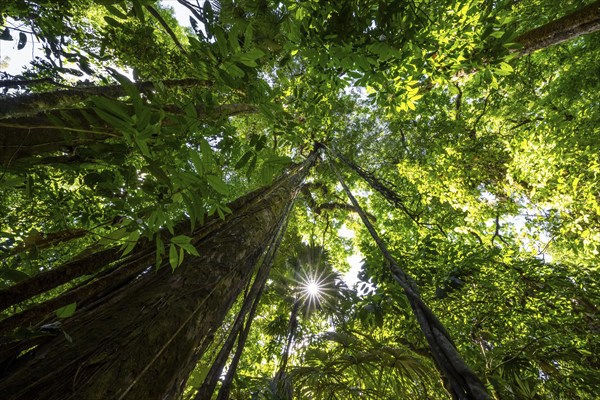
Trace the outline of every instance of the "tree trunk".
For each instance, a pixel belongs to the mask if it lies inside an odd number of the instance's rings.
[[[343,189],[352,203],[359,213],[362,221],[379,248],[393,277],[403,290],[424,335],[427,341],[436,364],[446,382],[448,391],[454,400],[486,400],[491,399],[484,385],[462,358],[442,323],[433,312],[421,298],[419,290],[413,279],[400,267],[398,263],[388,250],[386,245],[381,239],[347,186],[340,173],[335,166],[333,168]]]
[[[275,382],[281,381],[285,376],[291,348],[293,341],[295,337],[298,324],[298,320],[297,318],[301,303],[301,299],[297,299],[294,303],[291,311],[288,326],[288,333],[286,339],[285,346],[282,353],[282,356],[278,370],[274,378]]]
[[[578,37],[584,34],[595,32],[600,29],[600,0],[599,0],[579,9],[572,13],[527,32],[517,37],[514,41],[524,46],[522,48],[514,51],[522,55],[530,54],[540,49],[549,47]]]
[[[226,339],[211,366],[202,385],[194,397],[195,400],[201,400],[210,399],[222,374],[224,367],[237,339],[239,347],[245,340],[244,332],[249,331],[257,307],[261,297],[272,266],[274,257],[283,237],[285,229],[285,224],[280,231],[278,237],[275,237],[257,272],[252,286],[246,295],[242,305],[234,323]],[[230,366],[227,375],[234,373],[237,366],[237,362],[235,366]],[[236,356],[238,352],[236,349]]]
[[[167,263],[157,272],[150,266],[131,283],[80,309],[62,325],[63,335],[46,338],[34,348],[22,354],[1,372],[0,397],[7,400],[28,399],[50,400],[67,399],[153,399],[176,398],[183,390],[189,374],[211,340],[212,336],[236,298],[251,277],[253,268],[282,224],[302,181],[316,157],[314,151],[309,158],[237,211],[217,230],[195,242],[200,257],[187,256],[181,266],[172,273]]]
[[[260,294],[252,304],[252,307],[249,312],[248,318],[244,327],[239,334],[235,352],[217,396],[216,400],[227,400],[229,397],[236,371],[244,349],[257,308],[260,301]],[[197,397],[198,400],[202,399],[201,397]]]

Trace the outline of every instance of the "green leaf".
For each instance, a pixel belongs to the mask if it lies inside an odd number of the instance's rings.
[[[190,243],[192,239],[191,237],[184,235],[179,235],[171,238],[171,243],[173,243],[179,245]]]
[[[148,169],[157,180],[162,183],[170,187],[172,187],[172,182],[167,175],[163,169],[161,165],[161,164],[147,158],[146,160],[149,162],[147,166]]]
[[[200,146],[200,150],[203,158],[203,164],[206,166],[213,165],[214,161],[213,151],[210,145],[204,138],[200,138],[199,142]]]
[[[107,122],[115,128],[119,129],[123,131],[128,131],[131,127],[131,121],[124,120],[114,116],[112,114],[108,113],[101,109],[97,108],[93,108],[97,115],[105,121]]]
[[[234,53],[237,53],[241,51],[238,38],[238,27],[237,25],[233,25],[228,33],[228,36],[229,44]]]
[[[179,258],[177,250],[174,244],[169,245],[169,262],[173,271],[176,269],[179,264]]]
[[[62,318],[66,318],[72,316],[76,310],[77,305],[76,301],[72,303],[67,305],[56,310],[55,313],[57,317]]]
[[[139,90],[135,84],[126,76],[113,69],[109,69],[112,77],[117,80],[122,87],[124,91],[129,97],[135,106],[136,114],[142,113],[143,103]]]
[[[145,21],[145,17],[141,1],[139,0],[133,0],[132,2],[133,6],[133,10],[134,14],[139,20],[143,22]]]
[[[147,144],[147,140],[141,140],[136,137],[134,137],[134,141],[143,156],[147,157],[151,157],[151,154]]]
[[[196,212],[196,208],[193,201],[187,194],[183,193],[182,194],[182,198],[184,203],[186,207],[186,210],[189,216],[190,220],[191,227],[191,231],[194,231],[195,229],[196,222],[198,217]]]
[[[265,160],[265,163],[276,165],[287,166],[291,164],[293,160],[289,157],[285,156],[271,156]]]
[[[231,78],[241,78],[245,76],[245,72],[237,66],[232,62],[226,62],[222,64],[222,65],[218,67],[227,74],[221,76],[223,76],[224,77],[228,76]],[[243,63],[241,60],[239,61]]]
[[[209,174],[206,177],[206,178],[209,184],[214,190],[223,195],[228,195],[229,193],[229,188],[227,184],[219,177],[215,175]]]
[[[255,154],[252,158],[248,167],[247,176],[248,180],[254,171],[257,163],[257,159],[258,159],[257,155]]]
[[[138,241],[140,236],[140,232],[136,230],[136,231],[131,232],[127,238],[127,242],[123,247],[123,251],[122,255],[124,256],[131,252],[134,248],[136,245]]]
[[[113,18],[109,16],[104,16],[104,19],[107,24],[115,28],[120,29],[122,28],[121,23],[117,21]]]
[[[110,99],[100,96],[96,96],[91,98],[91,99],[95,106],[113,114],[118,117],[126,121],[131,121],[130,113],[121,102],[116,100]]]
[[[188,253],[195,256],[199,256],[199,254],[196,248],[190,243],[184,243],[178,245]]]
[[[253,37],[253,25],[251,24],[247,24],[244,35],[244,47],[247,48],[251,46],[252,45]]]
[[[126,227],[122,227],[118,229],[109,233],[109,234],[104,236],[99,240],[98,244],[100,245],[113,244],[128,235],[128,232]]]
[[[509,63],[503,62],[499,64],[499,67],[494,69],[494,72],[498,75],[502,76],[506,76],[510,75],[513,71],[513,67],[508,64]]]
[[[136,127],[138,131],[142,131],[148,127],[149,127],[152,114],[151,110],[147,107],[142,107],[139,113],[136,113],[137,123],[136,122]]]
[[[203,175],[205,170],[204,165],[197,151],[193,150],[194,149],[189,149],[189,156],[196,171],[199,175]]]
[[[4,269],[0,269],[0,278],[3,280],[7,280],[16,283],[20,282],[29,278],[29,275],[24,272],[17,270],[13,269],[3,268]]]
[[[113,15],[121,19],[127,19],[127,15],[112,5],[105,5],[106,9]]]
[[[252,151],[247,151],[240,159],[237,163],[236,163],[234,168],[238,170],[244,167],[250,159],[252,157],[253,153]]]

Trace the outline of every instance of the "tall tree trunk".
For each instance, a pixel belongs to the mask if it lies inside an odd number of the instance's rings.
[[[298,315],[302,303],[302,299],[296,299],[292,307],[289,320],[286,340],[277,371],[274,376],[272,382],[272,388],[275,392],[275,398],[282,400],[291,400],[293,397],[293,386],[286,372],[289,359],[290,352],[295,339],[298,326]]]
[[[287,212],[316,156],[314,151],[305,162],[295,168],[236,212],[217,230],[194,243],[201,257],[187,256],[182,265],[173,273],[167,265],[155,272],[150,265],[131,283],[80,309],[61,326],[67,335],[50,337],[19,357],[1,372],[0,398],[13,400],[22,399],[54,400],[71,398],[86,399],[153,399],[176,398],[185,387],[185,383],[198,358],[202,355],[235,299],[251,277],[253,268],[282,224]]]
[[[585,34],[594,32],[600,30],[600,0],[598,0],[577,10],[572,13],[550,22],[544,25],[524,33],[516,38],[514,42],[519,43],[524,47],[514,51],[524,56],[540,49],[549,47],[578,37]]]
[[[421,298],[419,290],[415,282],[399,265],[377,233],[364,212],[352,194],[337,168],[332,164],[334,170],[343,189],[358,212],[363,223],[376,243],[388,264],[389,269],[393,277],[403,290],[430,348],[432,354],[437,366],[445,379],[452,398],[456,400],[484,400],[491,399],[484,385],[462,358],[445,328],[434,313]]]
[[[280,244],[287,225],[285,223],[277,237],[275,237],[256,274],[255,279],[243,302],[242,306],[230,331],[225,341],[212,364],[210,369],[206,376],[204,381],[194,398],[198,400],[210,399],[222,374],[224,367],[237,339],[238,343],[238,349],[243,346],[254,317],[255,312],[259,303],[268,277],[271,269],[276,252]],[[236,349],[234,359],[227,372],[226,381],[228,376],[232,379],[237,367],[237,363],[242,353]]]

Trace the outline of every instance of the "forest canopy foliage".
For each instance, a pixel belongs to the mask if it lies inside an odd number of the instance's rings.
[[[600,228],[600,2],[571,0],[471,0],[289,1],[18,0],[0,3],[0,44],[15,54],[33,43],[41,48],[18,75],[0,71],[0,395],[9,399],[117,398],[252,399],[595,399],[600,382],[600,335],[598,275]],[[357,277],[348,275],[350,257],[362,259]],[[189,22],[174,17],[172,2],[188,14]]]

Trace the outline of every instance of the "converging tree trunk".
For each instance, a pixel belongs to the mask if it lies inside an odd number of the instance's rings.
[[[316,156],[314,151],[303,164],[296,166],[270,187],[246,196],[242,205],[217,229],[193,242],[199,253],[199,257],[186,256],[182,265],[173,272],[166,262],[157,272],[150,265],[131,282],[82,307],[60,327],[65,333],[45,338],[32,348],[5,364],[4,370],[0,371],[0,397],[4,399],[36,399],[43,400],[74,399],[153,399],[176,398],[184,388],[189,374],[205,350],[235,299],[252,276],[254,267],[283,225],[291,204]]]
[[[404,291],[414,315],[429,346],[434,360],[445,381],[447,389],[454,400],[486,400],[491,398],[482,382],[462,358],[444,326],[434,313],[422,299],[418,287],[414,281],[399,265],[377,233],[346,184],[341,174],[333,164],[332,166],[342,187],[353,205],[357,210],[363,223],[378,246],[394,279]]]

